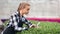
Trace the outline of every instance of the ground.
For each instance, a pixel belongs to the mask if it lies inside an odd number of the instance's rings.
[[[41,22],[37,21],[30,21],[33,23],[37,25],[37,23],[39,23],[38,27],[39,25],[39,28],[31,28],[28,30],[23,31],[21,32],[16,33],[18,34],[60,34],[60,23],[54,22],[43,22],[39,21]],[[6,24],[5,23],[5,25],[6,25]]]

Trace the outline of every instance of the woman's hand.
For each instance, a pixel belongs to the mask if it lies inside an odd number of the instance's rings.
[[[33,24],[29,27],[31,28],[35,28],[38,27],[34,24]]]

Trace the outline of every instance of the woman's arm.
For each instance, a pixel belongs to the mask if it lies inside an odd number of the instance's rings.
[[[24,22],[28,27],[29,28],[35,28],[36,26],[36,25],[31,23],[31,22],[26,19],[25,18],[25,22]]]
[[[31,22],[26,19],[25,18],[25,22],[23,22],[27,25],[28,29],[32,24]]]

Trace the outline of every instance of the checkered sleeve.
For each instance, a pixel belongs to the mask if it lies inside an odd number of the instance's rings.
[[[29,27],[33,24],[32,23],[26,19],[25,20],[25,24]]]

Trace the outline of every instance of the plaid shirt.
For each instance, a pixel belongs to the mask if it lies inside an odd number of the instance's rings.
[[[8,24],[8,27],[12,25],[12,28],[13,26],[15,30],[19,31],[28,29],[28,28],[33,24],[29,22],[24,16],[20,16],[18,12],[14,12],[16,13],[12,15]],[[23,25],[23,23],[27,25],[27,27],[22,27]]]

